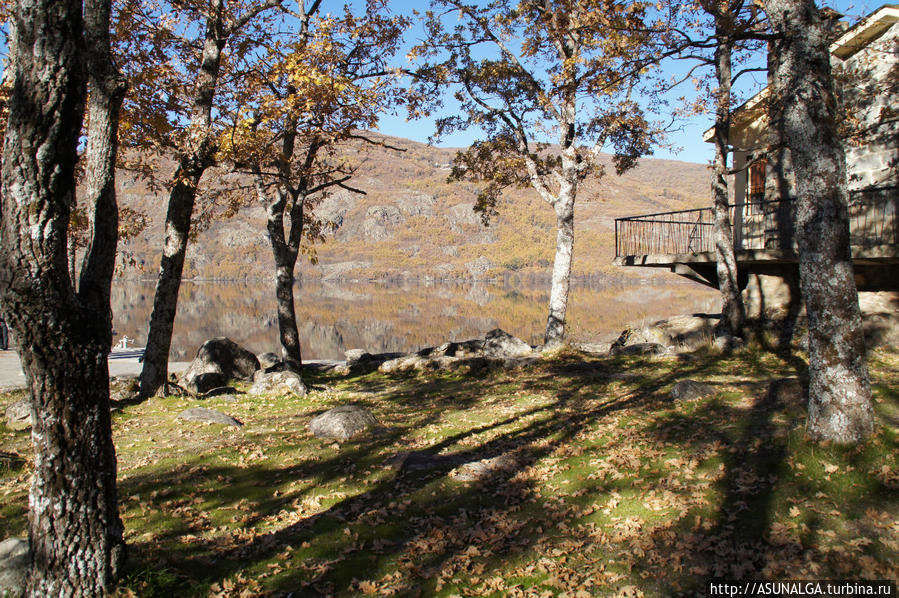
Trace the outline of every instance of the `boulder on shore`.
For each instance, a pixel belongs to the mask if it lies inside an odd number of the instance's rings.
[[[319,415],[312,419],[309,424],[309,431],[317,438],[345,441],[371,427],[376,426],[378,422],[368,410],[356,405],[347,405],[334,408]]]
[[[264,370],[274,367],[282,363],[281,359],[276,353],[272,352],[266,352],[258,355],[257,356],[261,369]]]
[[[288,370],[267,372],[263,370],[259,370],[253,376],[254,383],[248,391],[250,395],[272,394],[286,395],[290,394],[300,397],[304,397],[308,390],[297,373]]]
[[[225,337],[218,337],[205,342],[198,351],[197,355],[181,378],[179,383],[186,388],[198,394],[202,394],[214,388],[224,386],[230,379],[250,379],[256,371],[260,369],[260,362],[254,354]]]
[[[378,369],[383,373],[397,373],[413,371],[444,370],[463,370],[469,372],[495,368],[514,369],[535,363],[536,357],[532,347],[519,338],[515,337],[500,329],[495,329],[487,333],[484,339],[475,339],[464,341],[451,341],[436,347],[425,348],[415,353],[398,356],[381,363]]]
[[[211,423],[234,426],[240,428],[243,424],[234,418],[224,413],[210,409],[198,407],[192,407],[181,412],[177,417],[184,420],[205,423]]]

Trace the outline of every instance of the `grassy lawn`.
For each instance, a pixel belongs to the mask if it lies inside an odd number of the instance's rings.
[[[804,437],[805,409],[799,400],[766,392],[772,380],[806,376],[803,356],[779,357],[750,346],[726,357],[712,349],[685,356],[607,358],[565,351],[529,369],[476,374],[438,373],[393,378],[376,373],[356,377],[306,376],[313,389],[305,399],[239,396],[235,403],[220,397],[197,401],[172,397],[124,407],[114,413],[113,426],[118,455],[121,509],[130,550],[129,569],[118,596],[361,596],[661,596],[702,594],[709,577],[788,579],[899,579],[899,351],[878,349],[869,356],[880,432],[865,446],[851,449],[811,444]],[[0,426],[0,450],[26,456],[26,463],[0,465],[0,538],[25,533],[31,436]],[[327,409],[349,403],[367,406],[382,424],[378,429],[342,444],[317,440],[305,429],[311,417]],[[518,466],[477,482],[459,482],[453,472],[460,462],[509,454]],[[184,408],[201,405],[226,412],[244,423],[243,429],[174,419]],[[688,378],[710,383],[718,392],[705,398],[674,402],[668,396],[673,383]],[[397,471],[390,460],[409,451],[449,457],[430,469]],[[21,397],[21,393],[0,395],[0,409]]]

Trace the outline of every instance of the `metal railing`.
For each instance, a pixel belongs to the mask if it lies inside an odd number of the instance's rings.
[[[643,215],[616,219],[615,224],[616,257],[659,254],[695,254],[714,251],[713,226],[713,215],[711,207]],[[737,250],[762,249],[795,249],[795,237],[793,228],[793,199],[773,201],[757,201],[729,207],[731,224],[735,222],[734,239]],[[850,192],[849,212],[850,224],[850,242],[852,246],[871,247],[885,245],[899,245],[899,187],[891,186]],[[742,210],[737,219],[737,206]]]

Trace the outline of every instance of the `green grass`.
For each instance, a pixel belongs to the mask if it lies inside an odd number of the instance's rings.
[[[314,390],[304,399],[240,396],[237,403],[214,397],[202,402],[170,397],[124,407],[112,417],[119,460],[121,509],[131,556],[119,596],[263,595],[534,596],[696,595],[708,578],[830,579],[837,578],[896,579],[899,559],[897,432],[899,421],[899,351],[874,350],[870,362],[879,427],[876,437],[860,448],[814,445],[804,436],[805,408],[798,400],[775,404],[765,398],[768,384],[775,379],[807,376],[801,355],[783,359],[751,345],[728,356],[706,349],[685,360],[674,356],[599,358],[565,349],[530,369],[465,376],[455,372],[390,377],[375,373],[356,377],[306,376]],[[460,483],[451,474],[452,462],[432,470],[398,473],[384,462],[410,450],[474,460],[505,453],[514,454],[520,467],[480,482]],[[374,412],[382,426],[346,443],[322,442],[305,431],[313,415],[347,402],[363,405]],[[25,531],[29,465],[1,471],[0,536],[17,535]],[[242,429],[177,421],[179,411],[200,404],[229,413],[246,424]],[[675,403],[668,398],[673,383],[688,378],[709,382],[719,391],[707,398]],[[0,428],[0,450],[30,456],[29,434]],[[19,397],[0,394],[0,409]]]

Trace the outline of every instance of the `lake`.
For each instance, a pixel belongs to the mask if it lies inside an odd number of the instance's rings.
[[[364,349],[370,352],[409,352],[448,341],[477,338],[498,327],[533,344],[541,343],[547,311],[549,287],[529,288],[499,284],[401,283],[396,284],[305,281],[295,288],[296,308],[304,359],[342,359],[347,349]],[[213,282],[183,282],[181,288],[170,359],[178,362],[192,359],[202,342],[216,336],[226,336],[255,352],[278,351],[278,332],[273,283]],[[653,321],[676,314],[719,311],[720,301],[717,291],[667,275],[643,279],[611,278],[606,284],[572,285],[568,314],[568,337],[577,342],[594,342],[614,336],[630,324]],[[125,334],[144,347],[155,282],[115,281],[112,294],[116,343]]]

